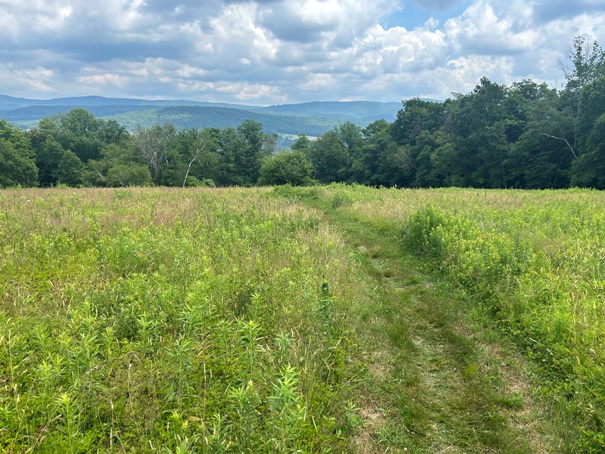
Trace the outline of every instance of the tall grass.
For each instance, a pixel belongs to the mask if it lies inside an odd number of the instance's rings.
[[[605,196],[602,192],[583,190],[549,191],[499,191],[452,189],[438,190],[397,190],[335,186],[326,188],[307,189],[307,196],[317,197],[353,218],[378,228],[400,228],[403,252],[416,254],[422,259],[427,270],[438,270],[471,295],[503,331],[513,336],[526,354],[533,359],[540,370],[541,391],[557,402],[563,419],[558,423],[568,425],[576,435],[566,440],[565,452],[603,452],[605,448],[605,254]]]
[[[602,452],[605,446],[605,363],[603,334],[605,315],[605,195],[592,191],[394,190],[335,185],[329,187],[278,189],[274,194],[264,189],[195,190],[173,189],[18,190],[0,192],[0,452],[319,452],[352,450],[350,435],[361,424],[354,393],[359,370],[355,333],[350,320],[368,293],[355,262],[336,229],[321,221],[315,212],[291,201],[303,197],[320,199],[325,207],[374,228],[400,232],[400,251],[417,255],[426,269],[442,273],[471,297],[505,334],[513,338],[539,370],[538,388],[552,401],[558,402],[562,420],[577,435],[565,440],[564,452]]]
[[[359,372],[355,358],[355,339],[344,320],[351,305],[361,304],[356,293],[355,269],[337,232],[321,224],[311,211],[268,196],[266,190],[170,190],[166,189],[88,190],[5,190],[0,195],[0,450],[6,452],[264,452],[307,452],[345,449],[348,421],[342,409],[350,407],[355,375]]]

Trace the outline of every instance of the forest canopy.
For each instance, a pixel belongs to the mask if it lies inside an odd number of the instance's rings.
[[[426,101],[417,98],[404,101],[395,121],[378,120],[363,128],[353,123],[343,123],[314,140],[301,134],[288,151],[277,151],[277,136],[265,133],[260,122],[245,120],[236,128],[177,129],[169,123],[130,131],[115,121],[99,119],[82,107],[43,119],[36,128],[25,132],[0,119],[0,187],[66,186],[250,186],[260,184],[301,184],[343,182],[368,185],[409,187],[552,188],[580,187],[605,188],[605,53],[599,44],[578,36],[574,42],[565,71],[565,86],[560,90],[528,80],[502,86],[483,77],[473,91],[467,94],[457,94],[443,102]]]

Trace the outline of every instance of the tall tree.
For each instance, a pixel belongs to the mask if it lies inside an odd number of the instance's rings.
[[[20,186],[24,187],[37,186],[38,182],[38,169],[36,166],[33,152],[18,148],[12,142],[0,137],[0,187],[9,187]]]
[[[40,121],[38,129],[47,137],[59,143],[64,149],[73,151],[84,164],[91,159],[98,159],[100,155],[100,150],[105,146],[112,143],[118,143],[127,135],[126,130],[115,121],[109,121],[98,119],[90,112],[82,108],[77,108],[65,113],[45,118]]]
[[[149,128],[144,128],[138,127],[132,138],[135,147],[139,154],[147,163],[154,183],[159,185],[161,176],[160,174],[162,167],[167,161],[168,154],[176,135],[176,130],[172,124],[168,123],[162,126],[157,125]]]
[[[569,63],[560,63],[565,74],[566,84],[566,90],[576,95],[576,102],[579,93],[585,86],[600,77],[605,75],[605,51],[595,40],[591,43],[587,42],[586,38],[578,35],[574,40],[573,47],[568,56]]]
[[[552,139],[564,142],[576,160],[581,153],[581,148],[590,133],[590,125],[585,120],[586,113],[583,93],[585,88],[599,78],[605,76],[605,52],[597,42],[588,43],[584,37],[579,36],[574,39],[573,48],[568,56],[569,64],[560,64],[565,74],[566,85],[561,97],[561,106],[569,120],[569,124],[560,134],[548,134]],[[597,114],[594,118],[599,118]]]
[[[560,108],[559,93],[545,84],[537,84],[531,81],[524,81],[512,85],[508,92],[506,106],[509,116],[506,122],[506,132],[510,146],[507,163],[510,186],[520,188],[555,188],[566,187],[569,183],[569,170],[574,156],[564,142],[553,138],[551,134],[561,134],[569,119]]]
[[[217,151],[219,158],[219,164],[215,182],[220,186],[230,186],[243,185],[244,181],[239,172],[239,161],[236,161],[238,153],[245,145],[242,138],[238,133],[236,129],[232,127],[221,129],[218,135]]]
[[[351,122],[346,122],[341,125],[337,126],[335,130],[348,158],[348,167],[346,170],[346,178],[348,182],[360,182],[368,178],[368,170],[363,155],[363,140],[362,129],[357,125]]]
[[[219,140],[217,130],[208,128],[201,130],[195,129],[190,129],[179,131],[175,141],[175,147],[178,157],[178,171],[179,185],[183,187],[187,186],[191,177],[197,180],[206,179],[212,179],[215,174],[218,161],[217,149]]]
[[[446,180],[446,184],[465,186],[488,187],[507,187],[507,171],[506,164],[508,147],[504,123],[507,119],[506,111],[504,107],[507,94],[507,87],[492,82],[484,77],[470,94],[457,97],[455,108],[448,110],[449,126],[454,134],[453,146],[452,150],[455,155],[451,161],[449,176]]]
[[[595,123],[595,127],[587,142],[587,149],[574,164],[572,178],[571,182],[574,186],[591,187],[599,189],[605,189],[605,113]]]
[[[314,177],[320,182],[326,184],[333,182],[345,182],[348,178],[348,172],[350,165],[350,156],[347,149],[343,144],[337,131],[332,130],[327,132],[312,143],[309,154],[309,156],[314,168]]]
[[[291,146],[290,148],[294,151],[300,151],[304,154],[308,156],[311,146],[311,140],[304,134],[298,134],[297,138]]]
[[[23,131],[12,126],[4,120],[0,120],[0,187],[22,186],[23,187],[38,186],[38,168],[36,164],[35,155],[31,142],[27,134]]]
[[[152,184],[151,175],[147,164],[134,148],[132,144],[126,142],[120,145],[110,144],[101,150],[101,159],[97,160],[90,160],[87,164],[83,179],[85,185],[92,186],[124,187],[135,186],[146,186]]]
[[[85,166],[75,153],[70,150],[66,150],[62,154],[57,166],[55,177],[58,183],[64,184],[70,186],[77,186],[82,185],[85,171]]]
[[[361,152],[353,158],[352,169],[353,177],[357,183],[372,185],[389,185],[398,184],[398,181],[384,181],[382,172],[387,168],[392,168],[391,164],[386,164],[386,160],[396,147],[395,141],[391,138],[390,131],[390,124],[385,120],[378,120],[373,122],[366,127],[362,131],[363,140]]]
[[[391,148],[391,151],[383,162],[382,168],[383,180],[389,185],[396,184],[400,186],[433,186],[438,183],[435,178],[434,161],[434,154],[439,145],[435,141],[438,131],[443,127],[447,117],[445,113],[450,111],[451,101],[444,103],[425,101],[418,98],[414,98],[403,102],[403,108],[398,112],[397,117],[391,126],[391,135],[397,144],[397,148]]]
[[[241,139],[242,146],[235,155],[235,161],[236,171],[240,177],[243,185],[249,186],[256,184],[259,177],[263,157],[268,156],[270,151],[264,148],[265,143],[265,135],[261,124],[255,121],[247,119],[238,126],[237,132]]]
[[[41,186],[45,187],[52,186],[57,184],[57,171],[63,155],[65,151],[60,143],[51,138],[42,141],[37,144],[36,155],[36,164],[39,169],[39,181]]]

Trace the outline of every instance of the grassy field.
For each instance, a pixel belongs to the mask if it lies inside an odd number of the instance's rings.
[[[4,452],[89,452],[93,451],[138,452],[278,452],[344,450],[356,416],[350,398],[360,366],[354,362],[355,343],[344,322],[357,282],[342,241],[309,210],[268,196],[265,190],[192,191],[134,190],[64,190],[4,191],[0,197],[0,236],[2,244],[0,267],[0,450]]]
[[[384,233],[397,231],[399,253],[416,255],[423,271],[436,273],[469,298],[465,304],[503,337],[513,340],[516,349],[529,359],[535,375],[531,388],[534,395],[544,397],[561,439],[553,449],[562,452],[604,452],[605,442],[605,193],[585,190],[549,191],[498,191],[453,189],[435,190],[376,190],[358,186],[349,188],[334,186],[329,189],[310,189],[302,198],[315,200],[340,213],[339,220],[348,219]]]
[[[317,188],[237,189],[85,189],[0,191],[0,450],[4,452],[461,452],[600,452],[605,445],[603,326],[605,306],[605,196],[595,191],[562,191],[398,190],[335,186]]]

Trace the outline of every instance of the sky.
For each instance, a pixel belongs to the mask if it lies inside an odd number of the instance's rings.
[[[413,97],[445,99],[456,93],[469,93],[483,76],[503,85],[529,78],[559,88],[565,80],[561,65],[569,54],[575,36],[585,36],[589,42],[597,41],[605,48],[605,0],[166,0],[0,0],[0,94],[41,99],[74,96],[136,97],[150,99],[178,99],[258,105],[267,105],[316,101],[399,101]]]

